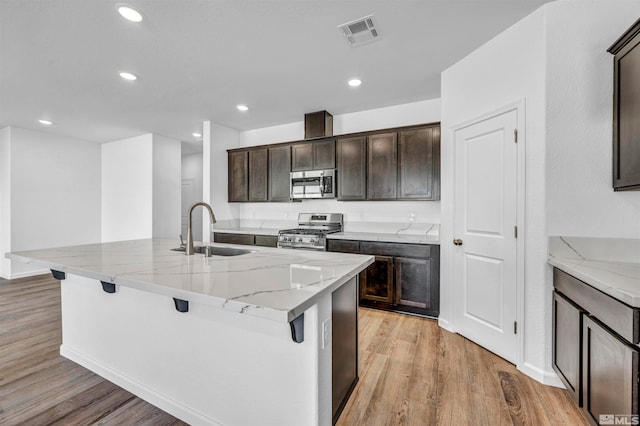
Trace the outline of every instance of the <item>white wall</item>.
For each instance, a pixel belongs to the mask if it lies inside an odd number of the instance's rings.
[[[346,222],[408,222],[410,215],[414,213],[414,222],[440,223],[440,201],[384,202],[344,202],[333,200],[307,200],[300,203],[240,203],[235,205],[238,211],[234,219],[297,220],[298,212],[344,212]],[[342,115],[334,116],[334,135],[434,122],[440,121],[440,99],[435,99]],[[239,146],[251,146],[299,140],[304,139],[304,121],[296,123],[242,132],[239,135]],[[218,163],[226,174],[227,161],[225,152],[223,161]],[[226,204],[226,175],[225,173],[224,201]]]
[[[181,231],[181,141],[157,135],[153,135],[153,201],[152,212],[153,216],[152,237],[157,238],[177,239]]]
[[[10,135],[11,129],[7,127],[0,130],[0,277],[7,278],[11,277],[11,261],[5,258],[4,254],[10,251],[11,243],[11,224],[10,193],[10,169],[11,165],[10,158]]]
[[[616,192],[612,191],[612,124],[613,56],[605,51],[640,15],[640,1],[583,1],[563,1],[550,5],[547,23],[548,38],[547,73],[547,153],[546,157],[547,177],[547,235],[640,238],[640,195],[637,191]]]
[[[203,200],[203,154],[201,153],[182,155],[182,170],[181,174],[183,180],[188,179],[193,181],[193,198],[186,200],[184,198],[185,194],[182,194],[182,202],[183,210],[194,202]],[[203,228],[202,217],[203,209],[195,208],[193,215],[193,230],[194,240],[202,241],[202,235]],[[185,239],[187,234],[186,229],[182,229],[181,231]],[[187,214],[186,210],[180,212],[182,216]]]
[[[539,9],[490,41],[442,73],[442,115],[441,180],[442,184],[441,261],[441,303],[440,324],[455,331],[454,304],[461,303],[462,297],[452,290],[453,245],[445,243],[453,240],[453,181],[454,171],[453,128],[515,102],[524,100],[526,109],[524,139],[526,145],[525,254],[525,338],[523,362],[519,367],[540,380],[545,380],[551,370],[546,346],[550,329],[547,322],[549,289],[545,284],[546,260],[545,207],[544,203],[545,119],[545,9]]]
[[[99,145],[81,140],[18,128],[11,128],[10,137],[10,209],[10,250],[15,251],[100,242],[101,200],[100,196],[101,166]],[[34,273],[35,269],[26,265],[16,262],[11,267],[11,276],[15,278]]]
[[[101,145],[102,153],[102,241],[106,242],[136,239],[151,238],[153,233],[153,137],[152,133],[145,135],[107,143]]]

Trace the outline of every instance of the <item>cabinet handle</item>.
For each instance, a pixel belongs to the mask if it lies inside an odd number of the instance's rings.
[[[463,241],[460,239],[454,239],[453,242],[453,244],[459,246],[463,244]]]

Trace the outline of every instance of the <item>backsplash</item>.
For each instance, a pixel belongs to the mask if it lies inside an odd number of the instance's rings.
[[[581,237],[560,237],[554,236],[549,238],[548,243],[548,255],[552,258],[572,259],[591,260],[609,262],[636,263],[640,263],[640,239],[603,238]]]

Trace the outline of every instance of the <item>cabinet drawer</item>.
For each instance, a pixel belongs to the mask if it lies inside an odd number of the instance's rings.
[[[630,342],[636,344],[640,343],[639,310],[631,307],[596,289],[568,274],[554,267],[554,285],[555,289],[573,301],[591,315],[597,317],[600,321],[604,323],[612,330]]]
[[[363,241],[360,244],[360,250],[362,254],[378,255],[397,256],[406,257],[429,258],[431,255],[431,246],[429,245],[412,244],[392,243],[369,242]]]
[[[277,236],[259,235],[255,235],[255,245],[257,246],[272,247],[277,247],[278,238]]]
[[[235,244],[244,245],[254,245],[254,234],[244,234],[224,233],[220,233],[216,232],[214,235],[214,242],[219,243]]]
[[[338,240],[330,239],[327,241],[328,245],[328,251],[332,252],[355,253],[360,253],[360,245],[359,241],[347,240]]]

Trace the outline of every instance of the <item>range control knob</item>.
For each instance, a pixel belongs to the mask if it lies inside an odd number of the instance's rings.
[[[298,242],[302,242],[303,240],[302,236],[301,238],[300,236],[298,239]]]

